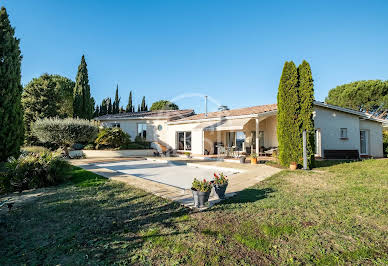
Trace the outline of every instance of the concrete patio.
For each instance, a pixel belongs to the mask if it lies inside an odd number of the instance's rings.
[[[193,199],[191,191],[188,185],[187,180],[176,182],[177,185],[172,185],[177,178],[181,177],[180,173],[187,174],[173,165],[184,165],[200,169],[194,173],[208,173],[210,180],[212,172],[223,172],[227,173],[229,181],[229,185],[226,192],[226,197],[231,197],[240,191],[252,186],[268,177],[281,171],[280,169],[261,164],[254,165],[248,164],[239,164],[227,162],[208,161],[173,157],[157,158],[153,157],[145,158],[130,158],[111,158],[70,160],[72,164],[105,177],[131,185],[164,198],[178,202],[187,207],[194,208]],[[211,195],[209,202],[209,207],[221,201],[216,195]],[[171,177],[172,181],[166,182],[166,169],[171,172]],[[163,164],[168,165],[172,165],[171,169],[162,167]],[[153,177],[160,172],[160,176]],[[147,165],[152,167],[147,170]]]

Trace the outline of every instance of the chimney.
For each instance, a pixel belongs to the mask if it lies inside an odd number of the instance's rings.
[[[208,115],[207,106],[207,100],[208,96],[205,96],[205,117],[209,116]]]

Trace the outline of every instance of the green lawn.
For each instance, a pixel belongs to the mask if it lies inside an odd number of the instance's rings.
[[[259,264],[388,264],[388,160],[368,160],[368,161],[340,164],[308,172],[298,171],[284,171],[241,193],[232,199],[201,213],[190,212],[176,204],[120,183],[108,181],[84,170],[74,169],[72,183],[57,187],[55,193],[40,198],[8,213],[3,212],[0,217],[0,264],[60,264],[64,265],[81,264]]]

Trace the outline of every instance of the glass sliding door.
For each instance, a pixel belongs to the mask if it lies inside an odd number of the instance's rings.
[[[360,154],[363,155],[368,155],[369,152],[368,147],[368,131],[364,130],[361,130],[360,133]]]
[[[236,133],[234,132],[226,132],[226,141],[227,147],[231,147],[236,146]]]
[[[178,150],[190,151],[191,149],[191,132],[177,132],[177,146]]]

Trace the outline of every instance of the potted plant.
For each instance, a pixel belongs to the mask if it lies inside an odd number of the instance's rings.
[[[218,176],[215,172],[214,175],[215,178],[213,182],[214,188],[217,195],[220,199],[224,199],[225,197],[225,192],[228,185],[228,180],[224,174],[222,173],[221,172]]]
[[[243,164],[245,163],[246,158],[247,157],[243,155],[239,157],[240,163]]]
[[[296,170],[297,168],[297,163],[293,161],[294,162],[290,162],[290,170]]]
[[[189,152],[185,152],[184,155],[188,158],[190,158],[191,157],[191,153]]]
[[[256,153],[252,153],[251,156],[251,164],[257,164],[257,154]]]
[[[202,181],[197,180],[199,179],[194,178],[191,189],[193,194],[194,202],[194,206],[197,207],[201,208],[205,206],[205,205],[208,201],[212,187],[211,182],[210,182],[205,179]]]

